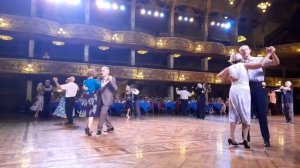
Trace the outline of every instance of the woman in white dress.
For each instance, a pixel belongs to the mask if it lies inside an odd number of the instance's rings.
[[[244,136],[243,144],[245,148],[250,148],[246,140],[251,121],[251,101],[249,83],[249,79],[247,69],[255,69],[260,68],[264,65],[271,54],[269,52],[264,58],[261,63],[243,63],[243,59],[241,55],[237,53],[231,55],[230,61],[233,65],[226,68],[217,75],[217,77],[222,78],[226,78],[231,81],[231,85],[229,93],[229,110],[230,134],[230,138],[228,139],[228,143],[234,145],[239,145],[235,140],[234,134],[236,125],[242,123],[242,128]]]

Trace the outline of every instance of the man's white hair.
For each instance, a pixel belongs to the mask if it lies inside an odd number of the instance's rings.
[[[71,82],[75,82],[75,77],[74,76],[70,76],[69,78]]]
[[[109,71],[109,67],[105,66],[103,66],[102,69],[105,69]]]

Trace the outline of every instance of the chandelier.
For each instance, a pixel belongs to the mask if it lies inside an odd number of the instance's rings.
[[[229,4],[232,5],[234,5],[235,0],[229,0]]]
[[[267,8],[271,6],[271,3],[267,2],[262,2],[258,4],[257,7],[261,9],[263,13],[265,13]]]

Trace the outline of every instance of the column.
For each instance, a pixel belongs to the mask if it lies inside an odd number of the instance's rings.
[[[31,0],[31,17],[36,17],[37,1],[38,0]]]
[[[170,13],[169,26],[169,33],[172,38],[174,35],[174,24],[175,6],[175,2],[176,1],[172,0],[171,5]],[[168,66],[170,69],[174,69],[174,57],[170,55],[168,57]],[[168,97],[172,98],[170,99],[173,100],[174,100],[174,86],[169,86],[168,89]]]
[[[135,50],[131,50],[131,58],[130,56],[131,60],[130,58],[131,64],[129,65],[134,66],[135,66]]]
[[[211,8],[212,0],[207,0],[205,15],[204,26],[204,41],[207,41],[208,39],[208,32],[209,20],[209,16]]]
[[[234,45],[238,45],[238,24],[239,20],[237,17],[235,20],[233,32],[232,37],[232,41],[233,39],[232,44]]]
[[[89,60],[89,45],[84,45],[84,62],[88,62]]]
[[[173,69],[174,69],[174,57],[171,55],[169,55],[168,58],[168,68]]]
[[[204,30],[204,41],[207,41],[208,39],[208,26],[209,24],[208,25],[209,19],[208,21],[209,16],[208,18],[209,14],[210,13],[206,12],[205,17]]]
[[[85,24],[89,24],[90,18],[90,0],[85,0]]]
[[[174,86],[169,86],[168,89],[168,98],[169,96],[171,100],[174,101]]]
[[[202,59],[201,60],[201,71],[208,71],[208,59],[206,58]]]
[[[26,100],[32,101],[32,87],[33,83],[32,85],[32,80],[27,80],[26,89]]]
[[[174,1],[170,2],[172,3],[171,6],[170,14],[169,27],[169,33],[172,38],[174,35],[174,21],[175,17],[174,19],[175,15],[174,17],[175,13],[174,15],[175,11],[175,2]]]
[[[171,55],[169,55],[168,58],[168,66],[170,69],[174,69],[174,57]],[[172,98],[170,99],[173,100],[174,100],[174,86],[169,86],[168,89],[168,97]]]
[[[30,13],[31,17],[36,17],[37,1],[38,0],[31,0],[31,8]],[[28,56],[29,54],[29,58],[33,58],[34,56],[34,49],[35,41],[31,39],[29,41],[29,48],[28,52],[29,50]]]
[[[132,0],[131,5],[131,17],[130,21],[131,25],[131,31],[135,31],[135,19],[136,5],[136,0]]]
[[[131,3],[131,14],[130,18],[131,16],[130,20],[131,26],[131,31],[135,31],[135,20],[136,4],[136,0],[132,0]],[[135,50],[131,50],[130,59],[130,64],[131,66],[135,66],[136,65],[135,60],[135,55],[136,57],[135,52]]]
[[[35,41],[33,40],[29,40],[29,51],[28,55],[29,53],[29,58],[33,58],[34,56],[34,49]]]
[[[85,24],[89,24],[90,20],[90,0],[86,0],[85,3]],[[84,47],[84,54],[83,52],[84,56],[84,62],[88,62],[89,60],[89,45],[85,44]]]

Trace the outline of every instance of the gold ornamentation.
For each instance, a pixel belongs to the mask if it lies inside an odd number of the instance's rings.
[[[35,74],[62,74],[80,76],[85,76],[87,68],[92,68],[96,70],[96,72],[100,72],[102,65],[93,64],[77,63],[64,62],[43,60],[31,60],[28,64],[28,60],[20,59],[0,58],[0,72],[3,73],[25,73],[25,74],[29,72]],[[156,69],[146,68],[141,68],[137,69],[132,67],[116,66],[107,66],[110,68],[111,74],[117,78],[128,79],[137,79],[137,74],[142,71],[143,80],[171,81],[175,82],[180,80],[182,81],[195,82],[199,82],[212,83],[217,83],[220,81],[216,81],[216,73],[204,72],[179,71],[171,70]],[[266,77],[265,80],[268,86],[278,87],[278,81],[283,81],[290,80],[293,84],[294,87],[300,87],[300,79],[296,79],[294,78],[290,79],[286,78]],[[220,84],[229,84],[229,81],[221,81]],[[27,65],[31,63],[31,67]],[[26,67],[29,70],[25,71]]]

